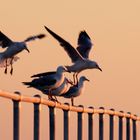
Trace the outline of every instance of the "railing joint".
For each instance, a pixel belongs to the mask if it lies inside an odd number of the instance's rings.
[[[81,105],[77,106],[83,109],[83,110],[77,113],[84,113],[85,109],[83,105]]]

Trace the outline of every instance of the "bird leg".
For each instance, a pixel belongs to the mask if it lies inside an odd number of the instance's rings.
[[[59,103],[60,103],[57,99],[55,95],[53,99],[52,95],[48,95],[49,100]]]
[[[52,96],[50,95],[48,95],[48,100],[52,100]]]
[[[78,81],[78,76],[79,72],[75,72],[73,75],[74,83],[74,85],[77,85]]]
[[[75,72],[73,75],[73,82],[75,85]]]
[[[74,82],[73,82],[75,86],[77,84],[76,73],[75,74],[74,72],[73,77]]]
[[[10,62],[11,68],[10,73],[12,76],[13,72],[13,64],[12,66],[13,62],[13,59],[15,58],[12,58]]]
[[[48,98],[49,100],[58,102],[59,104],[59,102],[56,97],[55,95],[53,99],[53,96],[51,94],[51,89],[49,89]]]
[[[73,81],[69,79],[67,79],[67,82],[72,85],[75,85]]]
[[[6,60],[6,64],[4,73],[7,74],[7,58]]]
[[[80,73],[77,72],[75,77],[76,79],[76,84],[75,85],[79,84],[78,83],[78,74]]]
[[[48,100],[53,100],[51,93],[51,89],[49,89],[48,96]]]
[[[71,105],[74,106],[74,98],[72,96],[71,101]]]
[[[55,95],[54,97],[55,99],[54,100],[58,103],[60,103],[56,97]]]

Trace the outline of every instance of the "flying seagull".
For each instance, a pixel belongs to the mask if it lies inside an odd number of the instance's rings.
[[[74,98],[79,96],[83,93],[84,89],[84,83],[85,81],[89,81],[85,76],[81,76],[78,82],[77,81],[77,85],[75,85],[71,86],[67,92],[59,96],[61,96],[65,98],[71,98],[71,102],[73,106],[74,104]]]
[[[49,99],[53,99],[51,94],[52,90],[57,88],[60,87],[62,83],[63,83],[65,79],[64,72],[68,72],[67,71],[66,67],[62,66],[59,66],[56,71],[47,72],[43,73],[41,73],[31,76],[32,78],[36,78],[34,79],[30,82],[23,82],[23,84],[29,86],[27,87],[32,87],[41,91],[45,94],[46,91],[48,91],[48,95]]]
[[[70,72],[74,72],[73,78],[74,76],[74,82],[76,77],[76,81],[78,81],[78,76],[79,72],[80,72],[87,69],[91,69],[95,68],[100,70],[101,72],[102,70],[97,63],[97,62],[94,61],[89,59],[89,53],[92,47],[92,43],[90,38],[86,32],[87,31],[81,31],[79,35],[78,42],[78,47],[76,49],[68,42],[61,37],[45,26],[44,26],[47,31],[57,40],[67,53],[71,59],[72,63],[74,63],[74,64],[70,66],[66,66],[66,67]]]
[[[0,31],[0,47],[5,48],[7,49],[5,51],[0,53],[0,67],[5,67],[5,75],[7,72],[7,68],[10,64],[11,66],[11,70],[10,72],[12,75],[13,71],[13,65],[12,67],[13,62],[17,61],[20,58],[16,56],[16,55],[25,49],[26,50],[29,52],[30,52],[27,47],[26,44],[26,42],[29,42],[36,39],[41,39],[45,37],[45,34],[40,34],[33,36],[28,37],[28,38],[23,41],[19,42],[15,42],[8,38],[5,34]]]

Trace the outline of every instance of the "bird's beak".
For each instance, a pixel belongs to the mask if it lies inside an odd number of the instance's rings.
[[[90,80],[86,78],[86,82],[87,80],[89,83]]]
[[[71,73],[71,71],[69,71],[65,66],[65,71]]]
[[[101,71],[103,70],[99,67],[97,68]]]
[[[31,52],[29,50],[26,46],[25,50],[29,53]]]

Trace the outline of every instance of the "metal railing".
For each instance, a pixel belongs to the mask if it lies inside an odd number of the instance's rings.
[[[93,131],[94,127],[93,123],[95,114],[99,115],[98,123],[99,125],[99,140],[104,140],[104,129],[105,129],[104,125],[105,121],[104,119],[104,115],[108,115],[109,117],[109,140],[114,140],[114,118],[117,117],[118,119],[118,140],[123,140],[123,134],[126,138],[126,140],[130,140],[131,139],[136,140],[137,138],[137,122],[140,121],[140,117],[137,117],[137,116],[130,113],[125,113],[122,111],[116,111],[113,109],[107,110],[102,107],[98,109],[92,108],[94,107],[85,108],[85,107],[81,105],[77,106],[72,106],[67,103],[63,104],[58,103],[56,102],[50,101],[40,97],[39,95],[35,95],[34,97],[24,96],[19,93],[20,92],[11,93],[0,91],[0,97],[2,97],[10,99],[13,101],[13,140],[19,140],[20,138],[20,102],[26,102],[33,103],[34,107],[34,127],[33,125],[34,130],[34,134],[33,139],[36,140],[40,140],[40,106],[41,104],[45,105],[49,107],[49,138],[50,140],[54,140],[56,139],[55,128],[56,130],[55,123],[55,118],[56,114],[55,111],[57,108],[63,110],[63,118],[64,122],[63,131],[63,139],[65,140],[69,140],[69,122],[70,118],[69,115],[71,111],[76,112],[77,114],[77,140],[83,140],[83,114],[87,114],[88,116],[87,125],[88,123],[88,136],[87,140],[93,140],[93,135],[94,135]],[[125,123],[125,132],[126,132],[124,135],[124,123]],[[131,136],[129,135],[132,134]],[[125,122],[124,121],[125,118]]]

